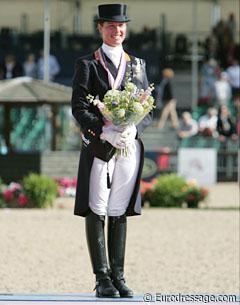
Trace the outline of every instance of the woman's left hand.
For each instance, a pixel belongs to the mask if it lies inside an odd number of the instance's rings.
[[[136,138],[137,132],[136,126],[133,124],[129,125],[128,125],[122,133],[121,136],[125,139],[125,143],[128,145],[133,143],[134,142]]]

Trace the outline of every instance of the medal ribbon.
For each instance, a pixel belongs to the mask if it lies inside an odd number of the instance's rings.
[[[107,72],[108,76],[109,85],[110,85],[112,89],[116,89],[120,87],[121,84],[125,73],[126,65],[126,59],[125,54],[123,51],[122,53],[119,66],[118,68],[118,72],[115,81],[112,75],[107,66],[106,60],[104,59],[104,55],[102,49],[100,48],[96,51],[97,59],[98,59],[105,70]]]

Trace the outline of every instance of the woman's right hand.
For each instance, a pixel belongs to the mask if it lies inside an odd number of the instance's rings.
[[[122,135],[122,131],[112,124],[111,125],[105,126],[103,127],[102,132],[100,136],[100,139],[108,142],[113,146],[116,148],[121,149],[125,148],[127,146],[127,142],[126,138]]]

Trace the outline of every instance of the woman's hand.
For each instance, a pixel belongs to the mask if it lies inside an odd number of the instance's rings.
[[[102,132],[99,138],[108,142],[113,146],[116,148],[121,149],[126,148],[127,144],[128,145],[127,139],[124,135],[123,137],[123,133],[121,129],[115,128],[118,126],[114,126],[113,124],[106,126],[103,127]]]
[[[127,147],[130,143],[131,144],[135,141],[137,133],[137,129],[135,125],[133,124],[129,125],[128,125],[122,133],[122,136],[125,140]]]

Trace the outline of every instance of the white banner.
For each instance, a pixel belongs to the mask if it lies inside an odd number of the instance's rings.
[[[208,148],[182,148],[178,150],[178,173],[187,179],[196,179],[199,185],[203,186],[206,185],[212,185],[216,183],[217,179],[217,153],[216,149]]]

